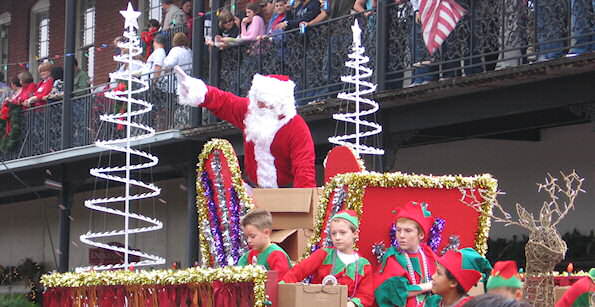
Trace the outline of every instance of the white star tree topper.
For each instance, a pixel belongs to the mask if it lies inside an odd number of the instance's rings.
[[[130,27],[138,29],[139,28],[138,23],[138,18],[141,14],[141,12],[135,11],[131,3],[129,1],[128,6],[126,11],[120,11],[120,15],[121,13],[123,15],[125,19],[125,23],[124,27],[126,28]]]

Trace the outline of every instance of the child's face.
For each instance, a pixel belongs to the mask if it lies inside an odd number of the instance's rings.
[[[411,252],[417,252],[419,248],[420,243],[423,239],[423,233],[420,233],[416,222],[412,220],[408,219],[399,219],[397,222],[396,233],[399,245],[399,247],[403,250]]]
[[[354,232],[353,233],[351,223],[343,219],[338,218],[331,221],[330,227],[331,237],[332,242],[336,249],[342,252],[347,253],[352,253],[355,241],[358,235],[358,231]]]
[[[520,300],[522,297],[522,290],[517,288],[501,287],[497,288],[493,288],[488,290],[487,293],[490,294],[494,294],[502,296],[511,299]]]
[[[248,245],[250,249],[255,249],[261,251],[265,249],[270,243],[270,229],[266,229],[262,230],[259,229],[253,225],[247,225],[242,229],[244,229],[244,233],[246,237]]]
[[[275,5],[274,9],[275,13],[280,14],[284,14],[286,10],[286,4],[284,2],[278,1],[274,3],[276,4]]]
[[[442,265],[438,264],[435,272],[432,277],[432,293],[440,295],[444,295],[456,290],[457,283],[449,279],[446,275],[446,269]]]

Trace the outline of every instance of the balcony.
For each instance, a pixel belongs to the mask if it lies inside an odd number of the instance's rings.
[[[579,47],[590,47],[593,43],[593,27],[584,24],[591,16],[575,12],[581,0],[572,5],[570,0],[490,0],[482,1],[460,0],[468,11],[437,53],[431,56],[427,53],[420,33],[421,29],[414,21],[414,12],[409,4],[381,3],[377,11],[367,17],[357,14],[326,21],[302,31],[296,29],[277,34],[260,42],[220,50],[204,50],[196,60],[208,64],[209,75],[201,74],[211,84],[240,95],[246,95],[254,73],[289,75],[296,83],[296,100],[300,111],[308,119],[321,119],[329,121],[330,114],[341,107],[333,98],[338,92],[346,90],[339,76],[352,74],[344,65],[352,40],[350,27],[356,19],[362,27],[362,41],[370,58],[368,66],[374,68],[373,80],[378,84],[377,100],[382,102],[382,109],[393,109],[425,101],[443,99],[549,80],[561,80],[570,83],[573,77],[581,74],[590,76],[595,64],[595,55],[587,53],[574,57],[564,57]],[[104,97],[104,93],[108,85],[104,84],[90,89],[86,95],[73,97],[71,129],[65,132],[62,115],[63,103],[58,102],[22,111],[22,132],[17,146],[9,152],[0,153],[0,161],[5,161],[1,169],[19,167],[27,163],[45,163],[50,153],[61,152],[76,155],[94,154],[98,149],[91,145],[95,140],[123,136],[123,131],[99,121],[99,114],[121,111],[122,106]],[[154,104],[154,112],[137,120],[154,128],[159,132],[151,142],[170,141],[188,135],[206,137],[222,134],[222,124],[205,114],[201,117],[196,111],[177,105],[175,91],[175,77],[170,71],[159,78],[150,80],[151,89],[139,97]],[[559,104],[567,105],[583,102],[588,98],[569,94],[569,99]],[[63,133],[70,133],[72,141],[69,146],[62,145]],[[553,108],[559,105],[546,105],[541,107]],[[398,128],[405,131],[416,127]]]

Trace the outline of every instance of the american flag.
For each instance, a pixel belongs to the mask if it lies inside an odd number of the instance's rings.
[[[453,30],[458,22],[466,12],[465,9],[453,0],[420,0],[420,14],[424,41],[430,54],[434,53]]]

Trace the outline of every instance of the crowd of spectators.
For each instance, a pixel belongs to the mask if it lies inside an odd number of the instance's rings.
[[[0,89],[1,104],[13,104],[21,106],[24,110],[30,108],[38,107],[53,102],[62,100],[64,94],[63,87],[63,68],[45,61],[37,67],[39,81],[36,83],[32,74],[28,71],[23,71],[10,79],[8,86]],[[75,58],[75,71],[73,91],[80,94],[88,90],[90,85],[87,73],[79,69]]]
[[[568,0],[567,6],[560,0],[456,0],[468,11],[459,23],[464,29],[453,32],[434,55],[429,55],[424,44],[419,9],[419,0],[385,0],[387,5],[405,8],[391,11],[408,12],[402,16],[388,18],[397,19],[397,25],[406,38],[398,43],[388,42],[392,49],[391,56],[407,58],[408,64],[393,65],[392,79],[400,79],[393,88],[421,85],[433,81],[497,69],[503,69],[521,64],[581,55],[595,50],[595,0]],[[217,10],[218,30],[214,37],[205,34],[205,44],[211,48],[224,49],[239,46],[248,46],[243,59],[250,60],[250,56],[259,55],[262,48],[287,48],[283,33],[298,28],[302,34],[309,28],[324,21],[358,13],[365,42],[376,38],[378,0],[252,0],[234,15],[229,6]],[[174,94],[176,84],[168,70],[179,65],[190,71],[193,58],[191,46],[193,19],[191,0],[161,0],[163,10],[162,23],[155,19],[148,20],[147,28],[141,33],[144,50],[132,67],[163,92]],[[0,102],[17,104],[26,109],[61,100],[63,95],[63,69],[49,63],[40,63],[37,67],[37,79],[25,70],[11,77],[6,84],[0,81]],[[332,22],[327,25],[333,31],[323,31],[328,41],[320,51],[321,77],[326,84],[336,84],[336,70],[341,69],[347,52],[345,42],[352,41],[349,27],[332,28]],[[79,96],[89,93],[90,81],[88,75],[78,67],[75,58],[74,95]],[[122,54],[127,51],[116,46],[125,39],[119,36],[114,40],[115,54]],[[126,65],[119,64],[118,71],[127,70]],[[305,94],[320,94],[314,91]],[[374,56],[370,65],[374,65]],[[407,71],[411,74],[406,78]]]

